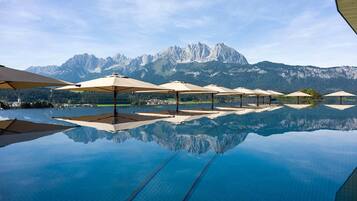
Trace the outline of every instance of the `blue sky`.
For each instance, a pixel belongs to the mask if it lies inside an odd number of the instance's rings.
[[[86,0],[69,1],[27,0],[0,0],[0,64],[21,69],[35,65],[61,64],[75,54],[88,53],[94,54],[99,57],[106,57],[120,53],[133,57],[143,54],[155,53],[173,45],[185,46],[189,43],[203,42],[212,45],[222,42],[236,49],[247,57],[248,61],[252,63],[266,60],[290,64],[328,66],[352,65],[357,66],[357,37],[336,10],[334,0],[190,0],[100,0],[96,1]]]

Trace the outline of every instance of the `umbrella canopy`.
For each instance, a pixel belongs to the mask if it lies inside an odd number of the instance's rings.
[[[336,4],[337,8],[338,11],[341,15],[354,31],[357,35],[357,14],[356,16],[357,10],[357,4],[355,0],[336,0]]]
[[[215,95],[238,95],[243,93],[240,93],[232,89],[227,88],[225,87],[219,86],[212,84],[208,85],[203,87],[205,88],[213,91],[219,92]]]
[[[297,104],[300,104],[300,97],[310,97],[312,96],[308,94],[300,91],[298,91],[285,95],[287,97],[297,97]]]
[[[354,95],[354,94],[343,91],[339,91],[337,92],[336,92],[324,95],[324,96],[329,97],[353,97],[357,95]]]
[[[39,123],[35,123],[16,119],[10,120],[4,120],[0,121],[0,147],[6,146],[12,144],[20,142],[28,141],[33,140],[45,136],[72,128],[73,127],[59,125]]]
[[[269,96],[269,104],[270,106],[272,102],[272,98],[274,95],[274,97],[278,96],[282,96],[285,94],[272,90],[267,90],[266,93],[267,91],[270,95]]]
[[[0,65],[0,89],[25,89],[38,87],[59,86],[63,86],[73,84],[71,83],[60,80],[51,78],[36,74],[24,71],[13,69]]]
[[[263,100],[263,105],[264,103],[264,96],[270,96],[272,95],[268,92],[264,90],[260,89],[255,89],[253,90],[254,92],[254,96],[255,94],[257,99],[256,101],[256,105],[259,106],[259,96],[262,96]]]
[[[233,89],[240,94],[240,107],[244,106],[243,105],[243,95],[253,95],[255,94],[254,90],[248,89],[243,87],[240,87]]]
[[[241,94],[236,91],[232,89],[226,88],[224,87],[211,84],[212,85],[208,85],[204,87],[204,88],[214,91],[219,92],[215,95],[222,96],[237,95]],[[211,99],[211,108],[213,111],[214,105],[214,95],[212,92]]]
[[[254,90],[252,90],[247,88],[241,87],[237,87],[239,88],[235,88],[234,90],[241,94],[246,95],[254,95],[255,94]]]
[[[83,91],[104,92],[114,93],[114,114],[117,115],[116,106],[116,102],[117,93],[134,92],[150,90],[160,91],[161,90],[168,90],[164,88],[150,83],[149,83],[130,78],[121,76],[117,74],[113,74],[113,75],[102,78],[95,79],[78,83],[73,85],[57,88],[57,90]]]
[[[285,94],[275,91],[271,90],[267,90],[267,92],[271,94],[271,96],[282,96]]]
[[[120,92],[118,93],[134,92],[152,90],[165,90],[165,88],[146,82],[126,77],[120,76],[118,74],[115,74],[101,78],[91,80],[77,83],[78,84],[62,87],[56,89],[59,90],[82,91],[105,92]]]
[[[339,97],[340,101],[340,105],[342,105],[342,97],[352,97],[356,96],[356,95],[343,91],[339,91],[337,92],[336,92],[324,95],[326,97]]]
[[[161,87],[167,90],[165,91],[161,91],[167,93],[172,93],[172,92],[176,94],[176,112],[180,111],[179,110],[178,106],[179,104],[179,94],[189,94],[206,93],[213,94],[218,92],[213,90],[209,89],[196,85],[180,81],[174,81],[172,82],[171,82],[159,85]],[[145,91],[148,92],[153,92],[151,91]]]
[[[253,90],[256,96],[257,95],[262,96],[266,96],[273,95],[267,91],[260,89],[255,89]]]
[[[171,82],[159,85],[159,86],[171,91],[178,92],[181,94],[186,94],[203,93],[216,93],[218,92],[210,89],[209,89],[196,85],[180,81],[174,81],[172,82]]]
[[[312,96],[308,94],[300,91],[298,91],[285,95],[287,97],[310,97]]]

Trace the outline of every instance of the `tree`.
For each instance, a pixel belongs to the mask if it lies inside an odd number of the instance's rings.
[[[321,99],[321,97],[322,97],[320,93],[318,93],[315,89],[311,88],[304,88],[306,89],[302,89],[301,91],[308,94],[312,96],[312,99]]]

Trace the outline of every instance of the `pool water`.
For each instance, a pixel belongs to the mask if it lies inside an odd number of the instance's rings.
[[[73,201],[150,200],[233,201],[237,200],[252,201],[315,201],[356,200],[355,196],[342,199],[335,194],[345,186],[349,177],[355,181],[346,193],[352,193],[357,188],[355,176],[351,176],[357,165],[357,106],[341,111],[321,105],[312,108],[296,109],[285,107],[275,110],[241,114],[232,112],[213,118],[203,117],[178,123],[159,121],[124,131],[110,132],[92,127],[82,126],[44,136],[30,141],[15,143],[0,147],[0,201],[32,201],[67,200]],[[0,112],[0,118],[15,118],[35,122],[71,125],[65,122],[51,118],[58,116],[76,116],[102,114],[112,111],[110,107],[97,108],[45,109],[10,110]],[[127,107],[119,109],[125,113],[170,109],[172,107]],[[206,105],[184,106],[190,108],[210,107]]]

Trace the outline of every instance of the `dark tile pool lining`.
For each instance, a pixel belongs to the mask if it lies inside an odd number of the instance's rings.
[[[131,194],[131,195],[125,200],[130,201],[134,200],[137,196],[150,182],[167,164],[177,156],[177,153],[175,153],[165,160],[154,169],[154,171],[149,174],[139,185]]]
[[[126,200],[127,201],[133,201],[155,177],[160,171],[166,167],[166,165],[170,163],[178,154],[177,152],[175,153],[165,160],[154,169],[139,185],[130,195]],[[214,154],[206,163],[193,181],[190,187],[186,193],[183,199],[183,201],[187,201],[189,200],[202,179],[206,174],[210,166],[219,155],[218,154]]]
[[[191,197],[195,190],[198,186],[203,177],[205,176],[209,168],[213,161],[217,158],[218,154],[215,154],[206,164],[200,172],[196,178],[193,182],[187,193],[185,195],[183,201],[188,201]]]

